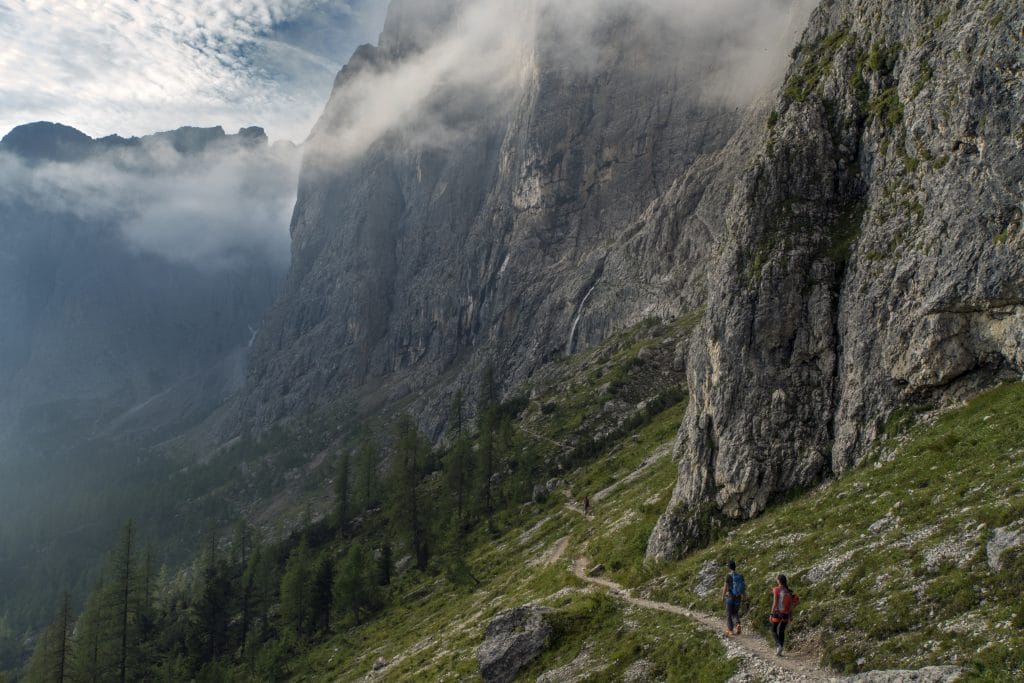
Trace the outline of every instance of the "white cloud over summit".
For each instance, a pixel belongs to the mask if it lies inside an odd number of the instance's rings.
[[[223,125],[228,129],[262,124],[274,138],[302,139],[320,111],[336,72],[359,42],[374,42],[383,20],[386,0],[220,0],[79,0],[72,2],[45,0],[0,0],[0,134],[18,124],[41,119],[68,123],[95,137],[112,133],[139,135],[186,125]]]

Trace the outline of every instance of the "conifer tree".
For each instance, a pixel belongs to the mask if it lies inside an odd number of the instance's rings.
[[[478,474],[480,506],[490,526],[491,524],[495,505],[493,487],[496,462],[496,442],[500,416],[496,384],[494,378],[493,368],[487,367],[482,378],[477,419],[478,427],[477,462],[476,470]]]
[[[471,489],[474,471],[473,462],[472,442],[467,434],[459,434],[455,438],[447,454],[444,465],[445,480],[449,493],[453,498],[454,518],[455,525],[461,527],[467,516],[467,502]]]
[[[312,570],[307,545],[304,539],[291,553],[287,561],[280,585],[281,614],[284,625],[300,637],[306,635],[311,616],[311,596]]]
[[[72,621],[70,610],[70,595],[64,591],[61,607],[54,622],[49,625],[39,638],[31,659],[26,680],[30,683],[63,683],[70,678],[70,640]]]
[[[73,680],[92,683],[111,679],[116,672],[113,622],[109,586],[101,579],[96,588],[86,601],[85,607],[75,626],[71,651],[72,656],[70,661]]]
[[[377,560],[376,582],[378,586],[386,586],[390,584],[391,580],[392,550],[391,545],[385,542],[380,548]]]
[[[193,603],[194,622],[188,638],[190,647],[199,662],[208,663],[229,652],[231,639],[229,626],[234,602],[234,584],[230,567],[225,561],[218,561],[203,568],[201,584]]]
[[[399,534],[405,537],[413,552],[418,570],[425,570],[429,561],[429,517],[425,500],[419,491],[424,459],[429,449],[424,438],[409,415],[402,415],[395,426],[395,452],[393,456],[391,472],[391,496],[392,519]]]
[[[363,427],[360,435],[356,452],[356,465],[359,490],[358,505],[364,509],[371,507],[377,500],[379,485],[377,473],[377,465],[380,455],[379,445],[373,432],[367,427]]]
[[[318,559],[313,573],[311,593],[312,622],[315,629],[323,631],[329,631],[333,604],[333,595],[335,566],[329,555],[325,553]]]
[[[121,541],[115,551],[112,565],[114,581],[112,586],[114,590],[113,597],[115,601],[117,637],[119,641],[117,671],[117,679],[122,683],[128,680],[130,657],[134,657],[137,640],[134,630],[134,620],[137,610],[135,602],[137,598],[137,578],[136,567],[138,550],[133,520],[129,519],[122,533]]]
[[[351,483],[351,457],[347,450],[340,453],[334,483],[336,523],[339,529],[343,529],[348,522],[351,509],[352,488]]]
[[[334,582],[334,601],[339,612],[349,614],[357,624],[361,623],[365,615],[377,607],[377,589],[372,578],[372,558],[361,543],[357,542],[351,546],[339,565]]]

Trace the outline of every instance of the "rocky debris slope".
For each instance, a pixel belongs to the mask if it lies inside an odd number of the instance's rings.
[[[842,682],[847,683],[953,683],[962,679],[963,670],[958,667],[928,667],[920,670],[902,670],[869,672],[831,680],[836,683]]]
[[[691,347],[688,378],[693,399],[679,437],[680,477],[670,506],[651,537],[648,555],[666,559],[705,539],[715,517],[746,518],[762,512],[773,497],[854,465],[905,404],[926,406],[951,401],[1024,371],[1024,154],[1024,55],[1019,48],[1024,7],[1009,0],[988,3],[908,2],[898,14],[880,2],[824,2],[813,15],[762,135],[761,147],[735,190],[725,218],[724,247],[708,278],[708,309]]]
[[[361,83],[430,61],[430,38],[408,27],[435,24],[434,40],[452,20],[450,3],[432,3],[433,10],[395,1],[379,45],[362,47],[340,74],[328,106],[310,139],[293,222],[293,260],[285,290],[256,341],[252,368],[234,429],[259,429],[279,419],[320,408],[343,396],[360,398],[371,405],[412,395],[412,409],[434,427],[443,419],[438,398],[470,383],[490,364],[505,388],[524,379],[545,362],[585,347],[649,315],[674,316],[700,306],[704,266],[715,238],[712,225],[729,195],[711,187],[711,180],[736,164],[720,154],[739,124],[743,109],[711,92],[720,85],[707,75],[721,70],[727,35],[689,35],[670,26],[655,26],[638,3],[586,30],[585,43],[595,45],[583,64],[566,52],[574,39],[556,22],[546,23],[508,71],[519,79],[497,98],[472,88],[436,87],[417,113],[416,122],[394,127],[353,159],[347,155],[360,106]],[[457,131],[457,144],[423,144],[439,131]]]

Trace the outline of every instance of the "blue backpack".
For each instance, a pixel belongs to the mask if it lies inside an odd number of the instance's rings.
[[[745,581],[743,575],[737,572],[732,573],[731,591],[732,595],[737,598],[742,597],[745,593]]]

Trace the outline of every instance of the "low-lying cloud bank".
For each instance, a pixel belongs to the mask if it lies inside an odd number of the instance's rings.
[[[286,269],[289,258],[289,222],[295,199],[300,151],[290,144],[243,143],[232,135],[199,151],[178,151],[169,137],[155,136],[129,146],[112,146],[74,162],[31,161],[0,150],[0,213],[16,211],[22,206],[54,215],[71,215],[85,222],[118,230],[130,248],[208,269],[228,267],[242,258],[268,259],[279,268]]]

